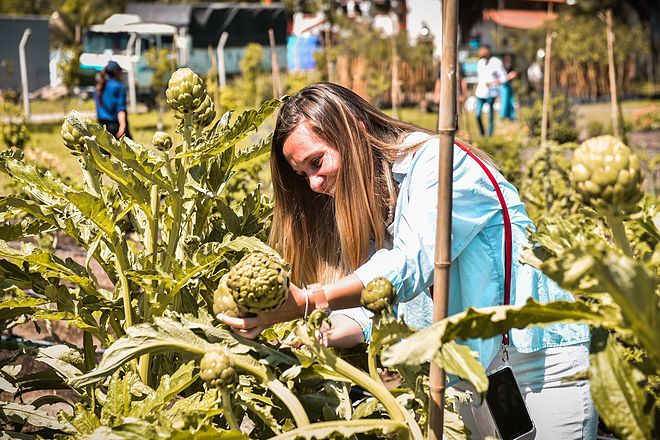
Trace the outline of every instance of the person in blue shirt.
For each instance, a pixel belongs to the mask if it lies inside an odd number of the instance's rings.
[[[118,63],[111,60],[99,73],[99,77],[96,86],[94,96],[96,107],[98,121],[102,125],[112,134],[118,139],[124,136],[131,137],[129,130],[126,100],[126,86],[121,82],[122,70]]]
[[[317,83],[304,88],[285,103],[279,112],[272,142],[271,170],[275,201],[270,243],[291,265],[292,271],[288,300],[277,310],[248,317],[217,316],[240,334],[253,339],[272,323],[301,318],[315,308],[332,309],[330,328],[323,333],[322,340],[327,346],[348,347],[369,339],[371,326],[369,313],[358,306],[364,286],[375,277],[387,277],[396,289],[397,314],[410,326],[419,329],[432,324],[432,298],[429,290],[433,282],[437,208],[439,141],[436,133],[390,118],[350,90],[332,83]],[[573,299],[571,295],[534,268],[517,261],[521,248],[527,241],[525,231],[532,226],[516,189],[501,175],[486,154],[473,147],[467,147],[477,158],[455,145],[453,158],[452,259],[450,274],[449,313],[454,314],[472,307],[485,307],[503,304],[504,245],[502,208],[493,184],[478,161],[493,174],[506,202],[511,223],[513,252],[511,304],[523,305],[529,297],[541,302]],[[562,381],[588,368],[589,329],[586,325],[560,323],[511,331],[508,362],[513,370],[540,438],[595,439],[597,420],[587,380]],[[489,372],[504,363],[501,337],[465,341]],[[471,425],[464,408],[464,419],[476,439],[479,427]]]

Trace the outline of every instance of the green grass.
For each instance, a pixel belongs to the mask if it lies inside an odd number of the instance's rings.
[[[67,113],[72,110],[85,111],[95,111],[95,105],[93,100],[91,99],[83,101],[74,97],[67,97],[57,101],[53,101],[37,100],[31,101],[30,106],[31,114]]]

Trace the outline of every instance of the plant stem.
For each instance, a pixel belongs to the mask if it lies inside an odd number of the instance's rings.
[[[181,232],[187,230],[186,226],[182,225],[183,215],[183,206],[185,199],[185,186],[188,174],[187,165],[187,159],[184,157],[175,162],[177,178],[175,193],[172,202],[172,227],[168,239],[168,244],[165,256],[163,262],[163,270],[168,273],[174,256],[180,257],[180,248],[179,243],[185,239],[185,234],[183,237]],[[184,139],[183,148],[183,154],[189,150],[192,140],[191,136],[192,124],[192,113],[184,114],[183,125],[183,135]]]
[[[125,274],[125,269],[123,259],[123,252],[120,253],[121,245],[115,247],[114,251],[116,256],[115,261],[115,267],[117,271],[120,283],[120,287],[122,295],[125,321],[124,329],[128,328],[132,326],[132,316],[131,305],[130,290],[128,280]]]
[[[370,348],[367,353],[368,357],[368,366],[369,374],[372,379],[377,382],[382,383],[382,381],[378,373],[377,364],[377,353]]]
[[[84,353],[85,373],[89,372],[96,366],[96,362],[95,347],[93,343],[93,337],[91,333],[87,331],[83,331],[83,345]],[[88,387],[88,393],[91,400],[91,407],[94,408],[95,404],[95,387],[93,384]]]
[[[606,216],[606,220],[612,232],[613,238],[617,246],[621,248],[627,256],[633,257],[633,253],[630,244],[626,235],[625,228],[623,222],[620,217],[609,212]]]
[[[338,357],[329,350],[322,346],[313,338],[309,336],[307,332],[301,325],[296,328],[296,334],[305,345],[314,353],[321,363],[331,368],[349,379],[372,394],[382,403],[392,420],[396,422],[407,423],[410,430],[409,434],[415,439],[422,439],[423,437],[419,427],[399,404],[389,391],[380,383],[361,370],[353,366],[344,360]]]
[[[227,387],[222,387],[220,391],[221,391],[221,395],[223,408],[223,413],[231,430],[234,430],[240,432],[240,428],[232,408],[231,399],[231,395]]]

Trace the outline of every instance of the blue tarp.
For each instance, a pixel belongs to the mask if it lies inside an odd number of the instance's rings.
[[[312,70],[316,68],[316,62],[314,57],[314,53],[321,49],[321,45],[320,36],[316,35],[307,37],[303,37],[294,35],[290,35],[287,39],[287,62],[289,71],[293,71]]]

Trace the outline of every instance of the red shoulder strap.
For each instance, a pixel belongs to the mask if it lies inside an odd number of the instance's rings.
[[[455,144],[464,151],[479,164],[493,185],[502,209],[503,223],[504,221],[505,260],[504,271],[505,269],[504,288],[504,292],[503,305],[510,305],[511,280],[512,272],[512,230],[509,212],[504,197],[497,180],[482,160],[472,152],[470,148],[455,140]],[[509,346],[509,332],[503,333],[503,344]]]

